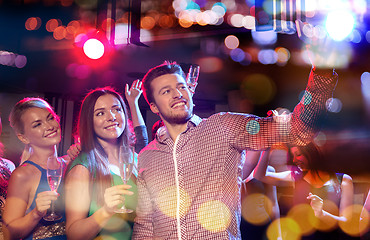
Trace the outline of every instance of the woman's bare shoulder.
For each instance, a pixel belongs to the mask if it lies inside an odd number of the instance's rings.
[[[27,181],[31,180],[32,179],[36,176],[40,174],[39,170],[34,166],[26,163],[18,167],[13,171],[11,175],[11,179],[18,179],[22,181]],[[27,182],[23,182],[25,183]]]

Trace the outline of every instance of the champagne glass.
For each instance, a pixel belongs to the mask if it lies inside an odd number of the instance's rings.
[[[187,77],[187,84],[189,89],[193,94],[195,93],[195,89],[197,85],[198,78],[199,76],[200,66],[195,64],[191,64],[189,70]]]
[[[121,146],[119,150],[119,163],[120,175],[123,182],[123,184],[128,184],[127,183],[131,176],[134,164],[134,151],[132,147]],[[124,203],[123,204],[121,208],[116,210],[115,212],[120,213],[131,213],[134,211],[133,210],[125,208]]]
[[[193,65],[190,65],[189,71],[187,77],[187,81],[188,83],[193,85],[196,84],[196,83],[198,79],[200,70],[200,66],[195,64],[191,64]]]
[[[49,186],[51,190],[52,191],[56,192],[58,188],[61,181],[63,169],[62,171],[62,165],[60,161],[57,157],[58,156],[50,156],[47,161],[47,179]],[[54,221],[58,220],[62,218],[62,216],[58,214],[54,211],[54,201],[52,201],[51,204],[51,212],[43,217],[44,220],[49,221]]]

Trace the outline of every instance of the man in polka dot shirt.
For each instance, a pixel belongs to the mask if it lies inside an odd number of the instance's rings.
[[[133,235],[133,239],[240,239],[239,225],[241,216],[240,201],[241,169],[243,165],[242,156],[244,150],[261,150],[282,142],[302,145],[310,141],[317,130],[317,123],[325,114],[325,101],[331,97],[338,77],[333,71],[320,73],[312,69],[304,97],[291,114],[262,118],[250,114],[232,113],[223,113],[215,114],[206,119],[201,119],[193,113],[193,101],[186,82],[184,73],[178,64],[169,62],[164,63],[148,71],[143,80],[144,88],[144,96],[153,112],[159,115],[165,126],[158,129],[156,138],[139,154],[138,164],[139,174],[137,180],[139,200]]]

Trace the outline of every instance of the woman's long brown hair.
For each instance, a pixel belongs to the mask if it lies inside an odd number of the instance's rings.
[[[93,120],[94,116],[94,110],[95,104],[99,97],[106,95],[111,95],[118,99],[121,104],[124,113],[126,124],[123,133],[118,139],[118,146],[123,146],[132,145],[132,131],[129,124],[127,108],[125,103],[120,94],[118,94],[112,87],[105,87],[103,88],[99,88],[91,91],[87,94],[82,103],[79,115],[78,126],[77,132],[80,138],[82,152],[86,153],[87,155],[88,164],[91,175],[90,182],[91,180],[90,189],[95,183],[96,189],[96,200],[98,205],[101,206],[104,204],[104,195],[105,189],[112,186],[112,177],[109,168],[108,156],[99,142],[94,130],[94,124]]]

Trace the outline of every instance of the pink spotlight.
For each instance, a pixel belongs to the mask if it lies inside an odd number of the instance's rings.
[[[103,43],[96,39],[92,38],[93,39],[89,39],[84,43],[83,48],[85,55],[91,59],[97,59],[101,58],[104,54],[105,48]]]

